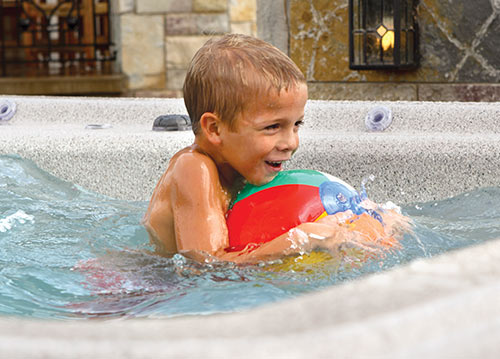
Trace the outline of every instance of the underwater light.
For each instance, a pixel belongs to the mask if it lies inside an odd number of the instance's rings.
[[[388,108],[384,106],[378,106],[371,109],[367,114],[365,121],[365,125],[368,131],[383,131],[391,125],[392,121],[392,111]]]
[[[8,121],[12,119],[16,112],[16,103],[6,99],[0,99],[0,124],[5,123]]]

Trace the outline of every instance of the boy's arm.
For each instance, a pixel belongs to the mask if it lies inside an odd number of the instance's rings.
[[[196,153],[185,154],[177,162],[174,169],[170,198],[172,209],[176,242],[178,251],[182,253],[188,253],[194,251],[202,251],[215,256],[228,246],[228,235],[225,217],[225,205],[217,169],[214,163],[206,156]]]
[[[239,263],[254,263],[260,261],[272,260],[285,256],[315,249],[325,249],[332,253],[337,251],[343,240],[336,235],[340,228],[338,225],[353,213],[349,211],[325,217],[328,221],[309,222],[301,224],[287,232],[268,242],[261,244],[256,248],[248,248],[240,252],[235,252],[227,253],[221,258]]]

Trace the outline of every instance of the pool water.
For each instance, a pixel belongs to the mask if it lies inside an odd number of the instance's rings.
[[[405,236],[400,250],[393,251],[381,258],[370,260],[357,268],[338,262],[292,271],[271,270],[280,264],[268,265],[238,266],[225,263],[200,264],[177,255],[172,258],[163,258],[152,254],[147,234],[139,223],[148,203],[118,200],[90,192],[54,177],[40,169],[31,162],[16,156],[0,156],[0,314],[40,318],[81,319],[99,317],[154,317],[231,312],[293,297],[408,262],[420,257],[430,257],[446,251],[471,245],[500,237],[500,188],[485,188],[442,201],[413,204],[401,210],[415,222],[414,234]]]

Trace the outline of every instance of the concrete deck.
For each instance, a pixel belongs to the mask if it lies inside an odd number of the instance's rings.
[[[419,260],[403,267],[290,300],[235,314],[167,319],[57,322],[7,318],[0,319],[0,357],[132,357],[229,357],[233,358],[276,357],[499,357],[500,350],[500,239],[478,246],[450,253],[428,260]],[[357,187],[363,178],[373,173],[376,178],[368,193],[376,200],[391,200],[399,204],[440,199],[480,187],[500,185],[500,103],[414,103],[328,102],[310,101],[307,106],[306,125],[301,134],[301,148],[288,168],[315,168],[340,177]],[[18,105],[18,112],[9,124],[0,126],[0,153],[18,154],[33,160],[42,168],[59,177],[101,193],[124,199],[147,200],[173,152],[192,142],[192,133],[151,132],[151,125],[157,115],[185,112],[182,100],[8,97]],[[394,117],[393,124],[383,133],[369,133],[364,130],[364,117],[369,109],[381,104],[392,109]],[[85,130],[85,124],[112,124],[111,129]]]

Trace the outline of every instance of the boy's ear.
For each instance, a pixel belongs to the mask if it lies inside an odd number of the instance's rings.
[[[219,117],[215,114],[210,112],[205,112],[201,117],[199,122],[201,130],[204,134],[207,139],[213,144],[220,144],[221,140],[220,136],[221,130],[221,121]]]

